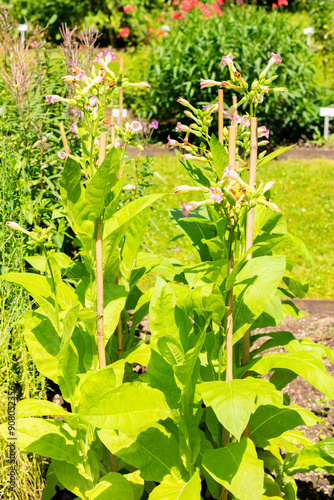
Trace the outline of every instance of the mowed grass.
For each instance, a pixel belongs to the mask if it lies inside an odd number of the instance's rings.
[[[304,160],[289,159],[280,161],[275,160],[265,165],[258,175],[259,181],[276,180],[276,186],[272,191],[279,199],[278,203],[287,220],[289,231],[303,240],[313,258],[313,263],[307,263],[293,246],[289,246],[284,249],[287,255],[295,264],[293,272],[304,282],[309,282],[309,291],[306,298],[319,299],[334,299],[334,255],[333,251],[334,233],[334,161],[320,159]],[[191,180],[173,155],[165,154],[160,154],[155,157],[154,168],[168,183],[152,187],[149,192],[163,192],[168,194],[155,204],[152,214],[152,218],[159,229],[150,228],[145,241],[146,246],[156,254],[162,254],[176,258],[183,263],[199,261],[198,254],[186,237],[178,237],[180,233],[168,216],[168,208],[180,207],[180,201],[189,201],[193,199],[201,199],[191,193],[180,195],[173,194],[173,186],[185,184],[191,184]]]

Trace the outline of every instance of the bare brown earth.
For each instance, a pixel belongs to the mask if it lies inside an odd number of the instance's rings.
[[[334,160],[334,147],[317,147],[313,144],[309,143],[302,143],[304,144],[297,145],[283,154],[279,156],[279,160],[296,159],[312,159],[319,158],[331,160]],[[141,154],[144,155],[154,156],[163,154],[172,155],[174,156],[174,150],[166,147],[166,145],[149,144]],[[138,155],[138,149],[134,147],[129,147],[128,150],[130,156]]]

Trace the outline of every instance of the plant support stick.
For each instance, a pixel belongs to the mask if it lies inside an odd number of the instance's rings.
[[[122,114],[123,110],[123,89],[121,86],[119,89],[119,126],[122,127],[122,122],[123,122],[122,118],[123,118]],[[122,76],[123,74],[123,57],[120,57],[120,65],[119,72]]]
[[[66,136],[63,123],[61,122],[59,122],[59,124],[61,135],[62,140],[65,152],[65,153],[69,154],[70,152],[68,145]]]
[[[100,369],[106,366],[103,323],[103,269],[102,246],[101,223],[101,218],[98,220],[97,227],[95,248],[96,254],[96,273],[97,295],[97,339],[99,363]],[[100,166],[104,159],[106,154],[107,133],[101,133],[100,140],[99,153],[98,166]]]
[[[223,89],[219,89],[218,92],[218,137],[219,141],[222,145],[224,144],[223,127],[224,116],[223,113],[224,106],[223,99]]]

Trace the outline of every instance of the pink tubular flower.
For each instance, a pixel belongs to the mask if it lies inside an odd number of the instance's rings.
[[[119,31],[119,36],[123,38],[128,37],[130,35],[130,31],[128,27],[124,27],[126,28],[121,28]]]
[[[92,96],[91,98],[90,96],[88,103],[89,107],[93,108],[97,108],[98,107],[98,103],[97,98],[96,96]]]
[[[222,57],[221,62],[221,66],[229,65],[233,64],[234,55],[230,54],[226,56],[224,56]]]
[[[178,145],[178,142],[177,141],[170,138],[170,136],[168,136],[167,139],[167,148],[170,147],[174,147]]]
[[[75,123],[73,123],[69,129],[69,131],[74,133],[78,133],[78,129],[76,121]]]
[[[18,230],[24,233],[29,235],[30,233],[30,232],[21,227],[18,223],[11,221],[7,221],[6,224],[9,227],[14,230]]]
[[[224,171],[222,178],[223,181],[225,177],[227,177],[233,180],[239,180],[239,177],[237,173],[233,170],[231,166],[227,166]]]
[[[183,131],[187,132],[191,130],[188,126],[184,125],[180,122],[178,122],[176,127],[175,130],[176,132]]]
[[[131,132],[137,133],[141,131],[142,129],[142,124],[138,121],[134,121],[130,124],[130,128]]]
[[[258,138],[262,137],[266,137],[266,139],[269,139],[269,135],[270,131],[264,126],[262,126],[258,128]]]
[[[248,127],[250,126],[250,122],[248,117],[247,115],[243,115],[241,119],[240,124],[244,125],[242,126]]]
[[[128,184],[124,186],[123,189],[125,191],[134,191],[136,190],[136,186],[131,184]]]
[[[110,49],[108,48],[101,52],[95,57],[95,58],[93,62],[101,66],[107,66],[110,62],[118,60],[118,56]]]
[[[184,161],[188,160],[195,161],[193,160],[202,161],[207,161],[205,157],[198,157],[194,155],[190,154],[184,154],[181,156],[181,160]]]
[[[203,110],[205,111],[209,111],[209,109],[211,113],[214,113],[218,111],[218,103],[214,104],[206,105],[203,105]]]
[[[200,87],[201,89],[216,86],[216,85],[220,86],[221,82],[215,81],[216,80],[207,79],[209,80],[203,79],[201,77],[200,82]]]
[[[216,187],[211,187],[209,188],[210,192],[210,199],[214,201],[219,204],[220,203],[222,202],[223,198],[223,194],[220,188]]]
[[[258,95],[253,98],[253,103],[256,103],[256,100],[258,100],[258,104],[262,103],[264,98],[264,94],[256,94]]]
[[[126,14],[127,14],[131,11],[132,11],[136,10],[136,6],[130,5],[125,5],[123,8],[123,9],[125,13]]]
[[[174,20],[181,19],[183,16],[180,12],[174,11],[172,13],[172,17]]]
[[[159,127],[159,122],[157,120],[153,120],[149,125],[150,130],[151,129],[155,129],[156,131]]]
[[[66,160],[68,156],[69,155],[65,152],[59,152],[58,154],[58,158],[61,160]]]
[[[39,47],[39,46],[38,42],[35,41],[31,43],[31,47],[35,47],[33,48],[38,47]]]
[[[188,219],[189,215],[190,211],[191,211],[197,208],[206,202],[200,202],[192,201],[186,204],[182,202],[180,203],[183,208],[182,212]]]
[[[53,104],[61,101],[64,102],[69,102],[69,99],[63,98],[61,96],[55,95],[46,95],[45,97],[47,101],[49,104]]]
[[[270,53],[271,58],[269,62],[272,61],[272,65],[273,64],[279,65],[282,61],[282,59],[280,55],[278,54],[276,54],[273,52]]]

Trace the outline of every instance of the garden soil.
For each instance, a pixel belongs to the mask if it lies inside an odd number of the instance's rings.
[[[313,144],[309,143],[302,143],[304,144],[297,145],[286,152],[279,156],[279,160],[298,159],[305,159],[305,160],[318,158],[323,159],[334,160],[334,147],[317,147]],[[154,156],[163,154],[172,155],[174,156],[175,154],[173,149],[169,149],[164,145],[151,144],[145,147],[145,151],[140,154],[145,155]],[[132,157],[138,155],[138,149],[132,146],[128,147],[129,156]]]

